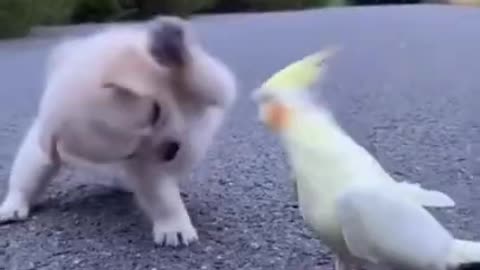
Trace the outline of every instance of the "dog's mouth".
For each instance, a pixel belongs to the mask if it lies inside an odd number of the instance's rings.
[[[169,141],[162,144],[158,147],[157,152],[159,156],[162,161],[169,162],[175,159],[180,149],[180,145],[178,142],[174,141]]]
[[[123,159],[127,160],[131,160],[132,159],[136,156],[136,152],[134,150],[133,152],[125,156]]]
[[[161,162],[170,162],[174,160],[177,156],[181,147],[180,143],[176,141],[167,141],[163,143],[162,143],[155,148],[155,155],[159,158]],[[133,150],[132,153],[126,155],[123,159],[125,160],[129,160],[133,159],[138,156],[137,155],[137,150]]]

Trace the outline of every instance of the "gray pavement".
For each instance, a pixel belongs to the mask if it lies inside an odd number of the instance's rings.
[[[54,182],[29,221],[0,226],[0,269],[127,269],[243,269],[247,270],[264,269],[331,269],[330,254],[305,228],[293,198],[284,155],[277,141],[256,120],[256,108],[247,98],[248,93],[272,72],[289,62],[330,44],[339,44],[345,49],[331,61],[329,73],[324,85],[326,97],[341,123],[352,136],[376,155],[385,167],[400,180],[410,180],[447,192],[457,202],[457,207],[447,210],[434,210],[435,214],[456,236],[471,239],[480,239],[480,110],[477,106],[480,99],[480,62],[479,51],[480,9],[426,5],[417,7],[401,6],[334,9],[293,13],[252,14],[206,17],[195,19],[195,26],[210,49],[232,66],[240,81],[240,99],[205,162],[196,172],[194,178],[185,187],[185,199],[193,220],[199,231],[200,242],[186,248],[173,249],[153,246],[149,225],[128,194],[119,193],[102,186],[90,184],[96,177],[108,181],[109,177],[96,175],[81,171],[65,173]],[[4,193],[11,163],[18,144],[36,108],[43,82],[43,66],[48,48],[64,34],[85,34],[98,26],[88,26],[61,29],[39,29],[26,39],[0,42],[0,194]]]

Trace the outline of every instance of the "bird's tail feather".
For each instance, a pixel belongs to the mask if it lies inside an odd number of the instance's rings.
[[[451,250],[450,254],[448,259],[449,269],[464,270],[480,270],[480,242],[476,242],[472,241],[456,239]]]

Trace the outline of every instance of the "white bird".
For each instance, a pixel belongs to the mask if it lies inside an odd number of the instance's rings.
[[[433,270],[480,269],[480,243],[466,240],[456,239],[424,207],[452,207],[456,204],[450,197],[439,191],[425,189],[418,184],[395,181],[369,153],[366,149],[358,144],[338,125],[333,116],[326,108],[315,104],[309,94],[312,84],[318,80],[323,64],[332,51],[322,51],[295,62],[273,76],[253,93],[252,97],[259,105],[261,121],[280,137],[285,147],[293,172],[299,206],[302,216],[315,235],[335,253],[335,269],[354,269],[366,264],[394,269],[409,270]]]

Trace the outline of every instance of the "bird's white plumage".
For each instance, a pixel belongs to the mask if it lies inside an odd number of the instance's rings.
[[[307,91],[297,91],[286,94],[270,89],[270,96],[255,100],[261,104],[278,103],[288,115],[281,129],[277,130],[287,151],[289,162],[295,175],[296,189],[300,212],[306,223],[312,230],[314,235],[332,250],[336,256],[335,270],[355,269],[365,263],[392,269],[413,270],[453,270],[468,265],[472,267],[480,263],[480,242],[456,239],[423,207],[451,207],[456,204],[449,196],[439,191],[426,189],[416,183],[397,182],[367,150],[359,144],[344,131],[325,107],[315,105]],[[322,69],[316,66],[318,72]]]
[[[335,204],[337,217],[339,221],[344,239],[350,252],[355,256],[365,259],[373,263],[388,265],[397,269],[442,269],[454,240],[450,233],[444,229],[430,213],[420,205],[405,198],[397,192],[384,192],[390,188],[379,185],[358,185],[347,188],[338,196]]]

